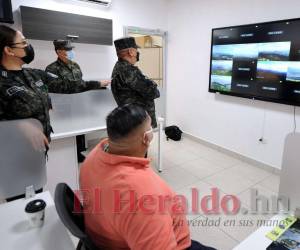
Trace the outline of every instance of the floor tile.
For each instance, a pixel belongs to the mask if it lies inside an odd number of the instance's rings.
[[[255,190],[257,191],[256,195],[257,193],[256,197],[262,196],[268,200],[269,205],[271,205],[272,199],[273,196],[277,196],[278,194],[260,185],[255,185],[236,196],[240,197],[239,198],[242,204],[242,205],[246,206],[250,208],[251,206],[251,190]],[[258,201],[258,206],[261,206],[261,201]]]
[[[260,182],[257,184],[259,184],[264,187],[276,193],[279,191],[280,178],[279,175],[271,174],[271,175]]]
[[[168,159],[164,157],[163,159],[162,157],[162,161],[161,166],[163,170],[163,172],[166,171],[166,170],[171,168],[178,167],[178,165],[177,165],[173,162],[169,161]],[[156,171],[157,173],[158,165],[158,157],[156,156],[150,156],[151,160],[151,165]]]
[[[214,153],[204,156],[203,158],[207,159],[215,163],[224,168],[229,168],[233,166],[237,165],[241,163],[241,161],[235,158],[224,154],[219,152],[214,152]]]
[[[187,143],[186,147],[184,148],[191,152],[195,154],[199,157],[209,159],[216,155],[218,152],[217,150],[210,148],[200,144]]]
[[[205,216],[205,212],[206,212],[202,206],[203,205],[202,200],[207,196],[211,197],[213,191],[212,190],[213,186],[209,184],[202,181],[198,181],[196,182],[191,184],[180,189],[175,190],[178,195],[183,195],[187,200],[187,218],[189,219],[193,219],[199,216]],[[216,199],[220,200],[226,194],[224,193],[220,190],[218,190],[218,198]],[[211,198],[210,198],[206,204],[208,209],[211,209]],[[193,198],[193,193],[192,189],[195,189],[194,193],[196,197]],[[193,208],[193,204],[197,204],[197,208]]]
[[[272,173],[254,166],[246,163],[240,162],[235,166],[230,169],[230,171],[237,173],[240,175],[257,183],[263,180],[269,176],[273,174]]]
[[[191,237],[194,240],[198,241],[203,244],[209,246],[213,247],[219,250],[229,250],[233,249],[237,244],[238,246],[238,241],[235,240],[227,234],[221,230],[220,230],[218,225],[212,225],[214,224],[209,225],[210,222],[204,217],[199,217],[192,221],[189,221]]]
[[[172,150],[164,153],[163,157],[177,165],[179,165],[187,162],[190,161],[197,159],[198,157],[197,155],[185,149],[179,149],[175,150]]]
[[[201,209],[201,200],[204,196],[209,195],[212,193],[211,188],[213,188],[213,186],[204,182],[200,181],[198,181],[179,189],[180,188],[178,188],[174,190],[178,195],[182,195],[186,198],[187,202],[187,218],[189,219],[193,219],[201,215],[203,215],[203,211]],[[193,200],[192,196],[193,194],[192,189],[196,189],[197,195],[197,199],[194,199],[194,202],[197,202],[199,208],[195,211],[193,211]]]
[[[199,179],[192,174],[185,170],[181,168],[177,167],[172,167],[174,168],[170,168],[164,169],[162,173],[159,173],[160,176],[174,189],[179,189],[189,185],[190,184],[198,181]]]
[[[192,161],[189,161],[178,166],[183,168],[197,177],[201,179],[212,175],[224,169],[223,168],[217,164],[202,158],[197,159]]]
[[[219,188],[224,192],[228,194],[236,194],[240,193],[249,188],[253,185],[255,184],[255,182],[243,177],[238,173],[231,171],[231,169],[226,169],[216,174],[202,180],[214,186]]]
[[[206,217],[211,221],[217,222],[220,224],[219,229],[221,230],[237,241],[242,241],[261,226],[268,223],[270,218],[271,218],[271,215],[259,214],[255,214],[247,213],[249,214],[244,214],[240,212],[241,213],[239,213],[235,215],[227,215],[223,213],[219,215],[208,215],[204,217]]]

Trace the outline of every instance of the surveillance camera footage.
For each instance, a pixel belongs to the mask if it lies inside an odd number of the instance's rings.
[[[259,24],[247,25],[234,27],[213,29],[212,38],[210,77],[210,82],[209,91],[238,96],[282,103],[296,105],[300,106],[300,37],[296,34],[300,23],[300,19],[295,19]]]

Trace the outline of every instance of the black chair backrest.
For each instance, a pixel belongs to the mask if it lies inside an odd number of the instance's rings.
[[[60,218],[63,223],[72,234],[76,237],[80,239],[87,250],[99,250],[90,239],[85,232],[83,208],[78,198],[67,184],[63,183],[59,183],[56,187],[55,192],[55,206],[58,214]],[[74,204],[77,204],[76,207],[79,211],[74,211]]]

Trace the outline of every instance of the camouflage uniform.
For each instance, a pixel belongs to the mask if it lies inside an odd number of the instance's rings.
[[[160,94],[157,88],[157,84],[143,75],[141,71],[135,66],[124,60],[119,60],[116,64],[113,70],[112,77],[112,84],[111,86],[114,97],[119,107],[120,106],[130,103],[136,103],[142,106],[146,109],[152,120],[152,125],[154,128],[157,127],[155,112],[155,106],[154,99],[159,97]]]
[[[43,127],[44,133],[50,141],[50,135],[52,131],[52,128],[50,124],[49,110],[51,107],[51,101],[48,95],[48,89],[46,83],[57,81],[45,72],[41,70],[25,68],[21,71],[17,71],[19,74],[13,71],[7,71],[2,67],[0,67],[0,120],[14,120],[19,119],[34,118],[40,121]]]
[[[130,103],[135,103],[140,105],[146,109],[152,120],[152,127],[156,129],[157,125],[155,110],[155,104],[154,99],[158,98],[160,97],[160,93],[157,87],[157,84],[148,78],[143,74],[139,68],[131,64],[125,60],[119,59],[117,63],[115,64],[112,75],[112,82],[111,87],[113,95],[119,107],[120,106]],[[123,38],[115,41],[115,45],[117,50],[122,50],[128,48],[138,48],[133,38]]]
[[[64,94],[78,93],[90,90],[97,89],[101,89],[100,81],[82,81],[82,72],[79,65],[77,63],[70,61],[67,64],[59,59],[46,67],[46,71],[60,78],[61,82],[52,82],[48,84],[49,92],[52,93],[66,93]]]

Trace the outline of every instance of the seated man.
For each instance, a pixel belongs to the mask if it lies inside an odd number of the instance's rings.
[[[203,246],[197,242],[191,241],[189,228],[179,199],[173,199],[176,195],[171,189],[150,167],[150,159],[144,158],[153,137],[150,117],[142,107],[133,104],[129,104],[117,108],[110,113],[107,118],[107,130],[109,138],[104,140],[92,151],[83,164],[80,173],[80,184],[84,199],[83,205],[85,214],[85,224],[87,233],[98,247],[105,249],[117,250],[121,249],[146,250],[213,249]]]

